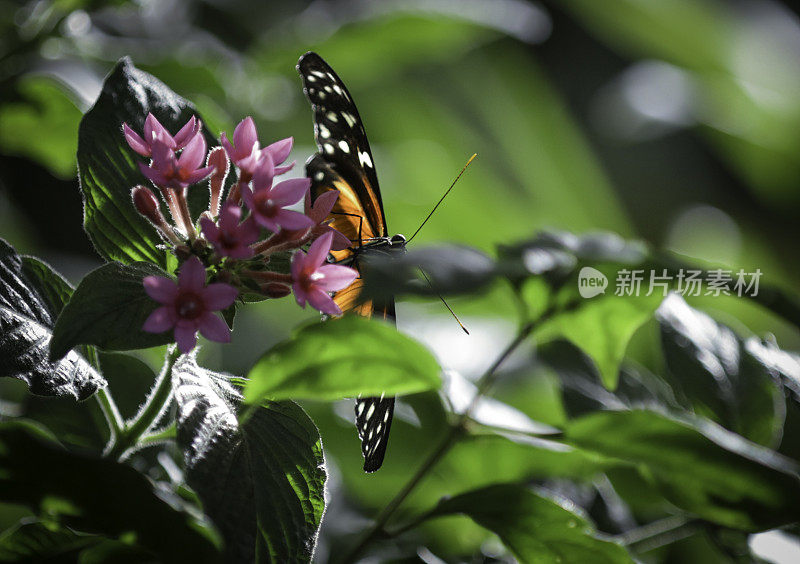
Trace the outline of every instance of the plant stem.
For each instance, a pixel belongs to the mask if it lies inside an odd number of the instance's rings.
[[[640,553],[645,553],[687,537],[695,532],[702,522],[698,519],[688,519],[682,516],[674,516],[647,524],[617,536],[616,539],[628,548]]]
[[[138,441],[140,445],[147,445],[162,442],[168,440],[175,439],[177,435],[177,427],[174,421],[162,429],[143,435]]]
[[[466,431],[467,422],[482,397],[489,389],[497,378],[496,371],[519,345],[530,335],[533,330],[556,313],[557,309],[551,306],[536,320],[525,323],[519,330],[517,335],[479,379],[475,396],[467,408],[450,427],[448,432],[436,448],[426,459],[417,471],[405,485],[377,516],[373,525],[350,552],[341,560],[342,564],[348,564],[355,561],[364,549],[384,528],[390,517],[405,500],[433,467],[439,462],[455,443]],[[415,520],[416,524],[422,520]]]
[[[162,370],[142,408],[134,419],[127,424],[108,454],[112,458],[120,459],[124,457],[126,451],[137,444],[142,436],[156,423],[166,407],[172,392],[172,369],[180,353],[175,347],[169,354]]]
[[[117,406],[110,392],[107,388],[102,388],[95,393],[93,397],[99,405],[104,415],[109,427],[110,433],[110,439],[107,448],[110,451],[119,439],[124,431],[124,422]]]

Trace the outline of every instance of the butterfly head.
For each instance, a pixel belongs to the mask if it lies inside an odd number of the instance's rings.
[[[390,238],[389,242],[390,246],[395,247],[401,247],[401,248],[405,247],[407,241],[405,236],[401,234],[396,234]]]

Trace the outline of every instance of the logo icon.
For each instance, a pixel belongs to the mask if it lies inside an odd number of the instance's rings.
[[[581,297],[588,299],[604,293],[608,285],[608,279],[603,273],[594,268],[586,266],[580,270],[578,278],[578,287]]]

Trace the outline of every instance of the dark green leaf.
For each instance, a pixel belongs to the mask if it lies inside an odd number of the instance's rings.
[[[76,533],[68,529],[36,522],[23,522],[12,528],[5,531],[0,537],[0,562],[40,562],[76,559],[78,553],[85,548],[101,541],[100,537]]]
[[[643,476],[661,487],[665,495],[672,503],[703,518],[729,527],[750,531],[763,530],[800,520],[800,510],[796,501],[800,496],[800,482],[797,464],[778,454],[748,441],[708,421],[702,420],[680,420],[650,411],[598,412],[576,420],[567,427],[566,434],[569,441],[581,448],[637,464]]]
[[[478,291],[487,285],[496,276],[496,268],[493,260],[483,253],[470,247],[452,245],[446,246],[413,249],[404,254],[396,254],[388,255],[377,252],[372,255],[367,251],[362,272],[365,283],[364,298],[381,301],[399,295],[412,294],[434,296],[438,293],[451,295]],[[420,272],[421,268],[430,281],[430,286]]]
[[[276,400],[294,398],[330,400],[360,395],[407,394],[438,388],[440,383],[438,364],[425,347],[400,333],[388,324],[351,315],[343,318],[306,326],[291,339],[276,346],[259,359],[248,375],[249,381],[245,390],[245,398],[248,403],[259,403],[265,398]]]
[[[570,342],[559,340],[537,347],[537,359],[557,373],[565,408],[571,419],[590,412],[606,409],[619,410],[639,408],[650,408],[681,412],[685,411],[676,399],[672,390],[665,382],[643,368],[630,365],[624,366],[620,369],[618,386],[613,392],[606,389],[595,366],[587,356]]]
[[[560,338],[569,340],[590,356],[597,366],[604,384],[608,389],[614,389],[617,385],[619,365],[623,358],[629,342],[636,330],[650,318],[661,302],[662,296],[656,293],[649,296],[617,296],[609,292],[588,299],[576,298],[575,307],[567,308],[541,324],[533,333],[539,342],[545,342]],[[574,288],[577,289],[578,280],[576,275]]]
[[[255,410],[245,423],[239,425],[237,411],[241,396],[226,376],[200,368],[191,356],[183,355],[173,367],[173,386],[178,409],[178,438],[186,453],[186,478],[203,502],[205,512],[218,526],[226,543],[226,562],[274,562],[309,562],[312,556],[323,511],[325,474],[321,440],[314,424],[300,407],[292,402],[266,403]]]
[[[26,505],[35,512],[76,530],[100,534],[113,538],[133,538],[136,544],[148,549],[165,562],[217,562],[219,557],[217,549],[199,524],[186,513],[177,509],[157,495],[148,479],[130,467],[110,460],[83,456],[66,451],[41,430],[23,422],[0,423],[0,498],[7,502]]]
[[[143,278],[150,275],[167,276],[164,272],[152,264],[139,262],[128,265],[117,263],[108,263],[92,271],[80,282],[71,299],[56,322],[50,354],[50,358],[59,358],[74,346],[81,344],[91,344],[107,350],[128,350],[162,345],[173,341],[171,333],[154,334],[143,331],[142,326],[149,315],[159,304],[151,299],[144,290]]]
[[[593,527],[586,519],[551,500],[519,485],[498,484],[459,495],[441,502],[432,513],[432,517],[458,513],[467,515],[480,525],[497,534],[506,546],[523,562],[560,564],[566,562],[619,563],[634,563],[623,546],[599,538]]]
[[[27,383],[32,393],[42,395],[61,395],[81,399],[91,396],[97,389],[106,386],[105,381],[82,357],[68,347],[63,352],[64,359],[54,362],[47,361],[54,323],[70,290],[68,284],[45,264],[35,259],[20,256],[4,241],[0,238],[0,376],[17,378]]]
[[[85,209],[84,226],[97,251],[108,261],[116,260],[125,263],[140,261],[150,262],[166,268],[166,253],[157,247],[163,243],[155,230],[133,207],[130,194],[133,186],[148,183],[136,164],[145,161],[130,149],[122,135],[122,123],[125,122],[140,134],[149,111],[171,132],[176,133],[196,111],[193,106],[152,76],[134,67],[129,59],[122,59],[107,77],[98,100],[82,119],[79,130],[78,155],[79,176]],[[190,191],[193,212],[198,213],[209,192],[199,186]],[[210,146],[216,144],[212,136],[206,134]]]
[[[781,388],[769,367],[751,354],[742,340],[728,327],[718,323],[707,315],[692,308],[678,295],[670,295],[659,308],[656,315],[660,323],[665,361],[673,384],[684,392],[697,411],[718,420],[725,427],[759,444],[774,446],[780,441],[785,413],[785,402]]]

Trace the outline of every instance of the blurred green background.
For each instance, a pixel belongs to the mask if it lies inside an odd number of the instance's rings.
[[[479,156],[413,245],[448,241],[489,250],[549,228],[579,232],[608,230],[686,255],[701,264],[763,271],[762,282],[796,291],[800,275],[795,249],[800,238],[800,21],[790,6],[767,0],[565,0],[534,3],[517,0],[461,0],[253,2],[242,0],[154,0],[103,2],[76,0],[3,1],[0,7],[0,235],[22,252],[39,255],[74,282],[100,263],[81,227],[82,213],[75,163],[78,121],[97,96],[103,77],[123,55],[196,104],[213,132],[228,131],[246,115],[254,116],[263,142],[294,135],[298,175],[313,149],[311,114],[293,65],[306,50],[318,51],[345,81],[359,108],[371,141],[391,232],[413,232],[473,152]],[[360,476],[357,440],[349,424],[351,406],[309,406],[330,448],[332,505],[323,532],[321,554],[330,549],[328,537],[353,530],[391,493],[418,455],[403,450],[433,441],[439,412],[421,397],[400,408],[386,467],[378,476]],[[415,301],[398,305],[399,326],[433,348],[445,368],[469,377],[479,373],[513,329],[516,313],[509,288],[499,285],[480,297],[454,298],[451,304],[473,333],[464,337],[439,302]],[[315,312],[299,310],[290,298],[241,309],[232,345],[206,344],[200,357],[208,367],[242,374],[262,352]],[[787,325],[754,305],[731,299],[707,298],[691,302],[747,335],[773,333],[783,348],[800,349],[800,337]],[[504,391],[532,417],[555,425],[564,417],[553,379],[537,373]],[[459,468],[458,455],[469,461],[471,483],[497,478],[498,460],[507,460],[512,476],[523,473],[512,443],[482,467],[468,447],[454,452],[446,468]],[[453,517],[428,527],[432,545],[474,549],[477,528]],[[714,550],[708,542],[689,539],[681,550]],[[631,346],[644,348],[653,327],[645,326]],[[418,500],[435,499],[435,480],[419,492]],[[488,540],[484,555],[498,549]]]

